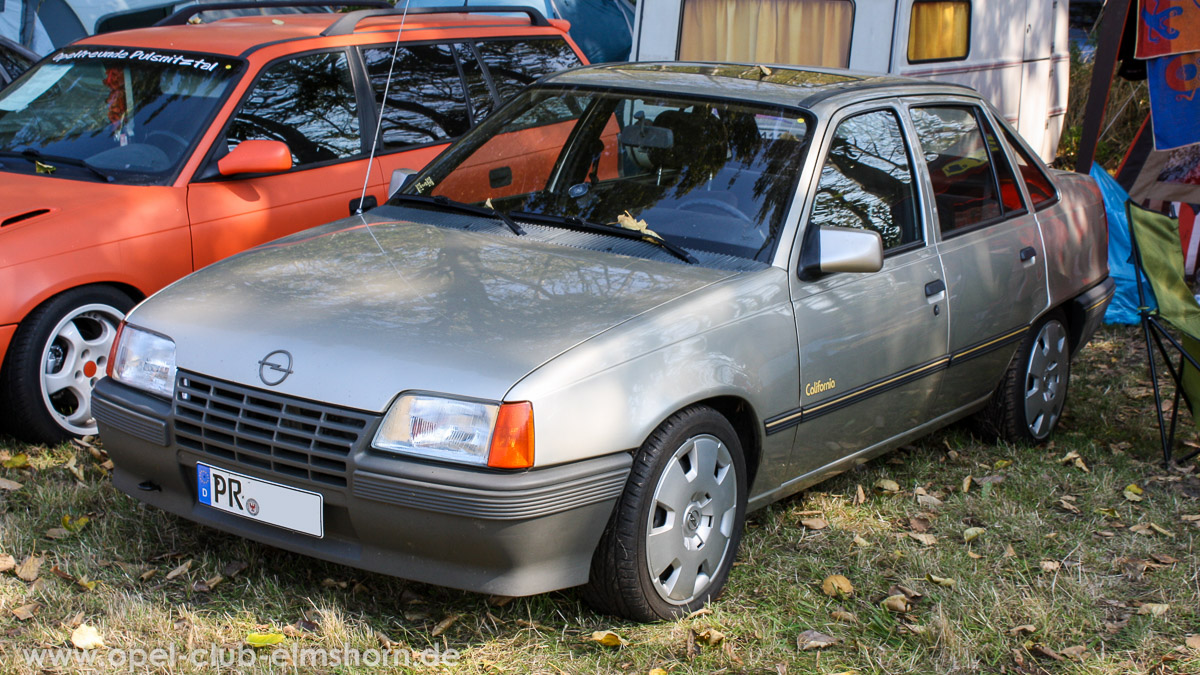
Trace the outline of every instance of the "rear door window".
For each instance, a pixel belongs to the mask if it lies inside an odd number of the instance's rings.
[[[515,39],[476,42],[476,47],[501,101],[506,101],[526,86],[546,75],[581,65],[581,61],[566,41],[560,38],[541,39]]]
[[[471,125],[467,110],[464,87],[452,46],[447,44],[402,46],[397,47],[394,67],[391,62],[393,50],[390,45],[364,48],[362,54],[377,106],[383,105],[380,140],[384,150],[394,150],[415,145],[448,141],[467,131]],[[389,69],[391,73],[390,86],[388,82]],[[387,101],[384,106],[385,89]]]
[[[305,55],[279,62],[269,67],[258,80],[238,111],[226,135],[230,150],[242,141],[260,139],[281,141],[287,144],[293,156],[293,162],[297,167],[361,155],[362,149],[357,103],[346,53],[340,51]]]

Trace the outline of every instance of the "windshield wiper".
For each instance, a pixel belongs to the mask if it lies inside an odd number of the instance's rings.
[[[425,196],[399,193],[392,196],[391,201],[397,200],[437,206],[455,210],[465,213],[498,219],[506,225],[515,235],[520,236],[527,233],[506,213],[489,206],[479,206],[450,199],[443,196]]]
[[[113,182],[114,178],[91,165],[87,161],[69,157],[46,155],[35,149],[28,148],[20,151],[0,150],[0,156],[23,158],[40,165],[50,166],[50,174],[54,169],[53,164],[63,164],[86,169],[107,182]]]
[[[651,243],[661,248],[680,260],[692,264],[699,264],[698,260],[686,250],[670,242],[657,233],[629,229],[616,225],[606,225],[586,220],[576,216],[561,216],[549,214],[520,211],[514,214],[523,219],[585,232],[608,235]]]

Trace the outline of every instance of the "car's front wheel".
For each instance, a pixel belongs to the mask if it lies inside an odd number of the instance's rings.
[[[110,350],[120,322],[133,303],[129,297],[114,288],[95,286],[73,289],[53,298],[29,314],[19,326],[8,349],[0,376],[0,396],[4,400],[3,413],[5,426],[11,434],[28,442],[54,444],[72,437],[96,433],[96,425],[91,412],[91,391],[97,380],[104,375]]]
[[[993,398],[986,417],[999,436],[1013,442],[1041,443],[1047,439],[1059,422],[1067,398],[1070,370],[1070,338],[1062,313],[1054,312],[1045,317],[1036,324],[1022,342]]]
[[[584,598],[596,609],[639,621],[651,621],[679,616],[696,610],[719,594],[728,578],[742,534],[747,500],[745,461],[739,438],[726,418],[711,408],[695,406],[677,413],[661,424],[637,452],[628,484],[606,528],[593,559],[589,583],[584,588]]]

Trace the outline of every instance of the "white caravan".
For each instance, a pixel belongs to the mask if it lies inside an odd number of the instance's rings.
[[[638,0],[632,60],[746,61],[754,63],[837,67],[947,81],[969,85],[988,97],[1046,162],[1054,159],[1067,105],[1069,66],[1068,27],[1068,0]]]

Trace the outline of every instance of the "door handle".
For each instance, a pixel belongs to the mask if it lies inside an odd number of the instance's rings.
[[[361,201],[361,210],[364,212],[377,206],[378,202],[375,196],[369,195],[361,200],[358,198],[350,200],[349,205],[349,215],[355,215],[359,212],[360,202]]]
[[[1024,247],[1020,252],[1020,262],[1026,262],[1037,256],[1036,248],[1031,247]]]
[[[926,284],[924,288],[926,297],[931,297],[945,291],[946,287],[944,281],[940,279],[933,281]]]

